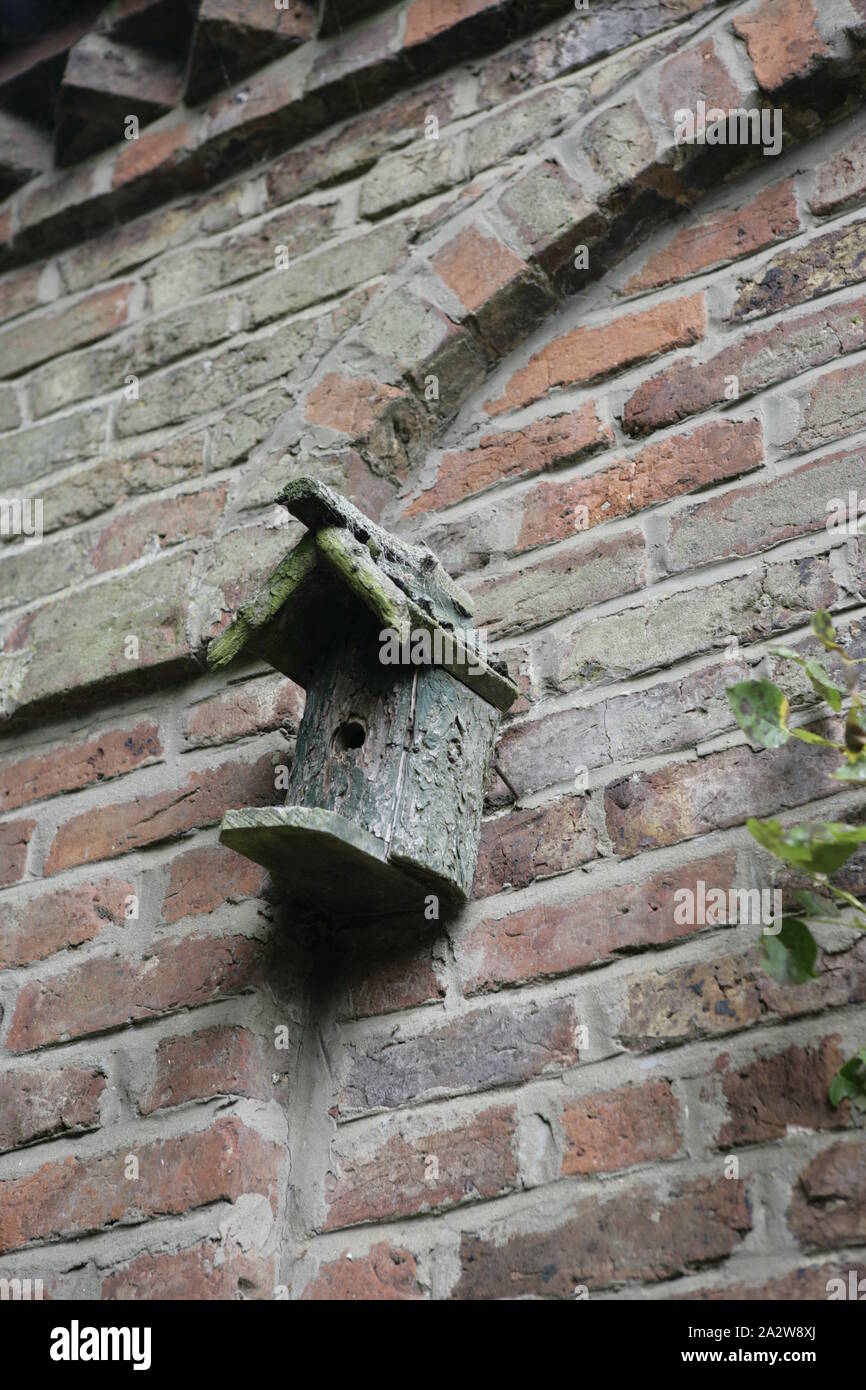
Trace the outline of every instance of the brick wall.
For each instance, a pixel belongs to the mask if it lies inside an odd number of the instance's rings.
[[[866,487],[866,111],[861,112],[866,12],[857,0],[760,0],[752,4],[619,0],[525,6],[506,0],[413,0],[394,6],[327,4],[274,49],[251,49],[251,72],[202,101],[204,75],[139,137],[29,178],[0,207],[0,491],[43,501],[44,542],[0,545],[0,1273],[43,1279],[47,1295],[88,1298],[573,1298],[823,1297],[831,1274],[866,1265],[866,1143],[856,1115],[826,1102],[828,1079],[865,1037],[866,943],[850,938],[822,954],[815,983],[787,989],[763,973],[756,927],[678,925],[673,894],[700,881],[725,889],[781,882],[743,826],[749,814],[863,820],[864,791],[840,790],[820,749],[752,752],[734,724],[724,687],[754,671],[779,675],[775,641],[810,650],[809,613],[823,606],[861,643],[866,547],[826,525],[829,500]],[[251,661],[208,676],[203,651],[300,532],[271,501],[292,475],[316,474],[400,534],[426,540],[475,598],[479,618],[522,689],[502,731],[491,777],[473,902],[447,925],[388,919],[371,927],[297,920],[259,869],[217,844],[226,809],[275,802],[303,709],[303,691]],[[696,102],[783,111],[783,153],[676,145],[673,111]],[[866,856],[845,882],[866,896]],[[807,718],[812,691],[801,684],[793,704]]]

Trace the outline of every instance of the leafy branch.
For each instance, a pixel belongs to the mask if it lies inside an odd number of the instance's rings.
[[[750,817],[746,827],[762,847],[812,882],[814,889],[796,890],[792,896],[799,910],[783,917],[780,931],[763,936],[763,963],[769,974],[785,984],[799,985],[816,978],[817,944],[810,926],[843,927],[866,932],[866,912],[857,897],[829,881],[866,840],[866,826],[854,826],[839,822],[813,822],[786,827],[774,819],[762,821]],[[786,694],[770,680],[744,681],[728,686],[727,692],[737,722],[752,742],[768,749],[783,746],[790,738],[837,751],[842,761],[832,776],[843,783],[866,782],[866,728],[864,724],[864,698],[857,685],[858,668],[866,663],[866,658],[851,658],[838,640],[830,613],[822,610],[812,615],[811,630],[825,650],[836,655],[844,674],[844,687],[831,677],[822,662],[783,645],[770,649],[773,655],[801,667],[815,692],[837,717],[847,704],[842,740],[829,738],[810,729],[790,726],[790,706]],[[866,1047],[843,1064],[831,1082],[828,1098],[835,1107],[847,1098],[858,1108],[866,1111]]]

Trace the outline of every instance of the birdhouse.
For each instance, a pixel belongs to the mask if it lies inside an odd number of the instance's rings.
[[[408,911],[435,895],[445,906],[463,903],[470,894],[477,858],[485,782],[499,718],[517,696],[516,686],[486,656],[481,638],[471,623],[472,603],[425,545],[411,545],[378,527],[349,502],[317,481],[301,478],[290,483],[276,499],[307,527],[307,534],[273,571],[262,588],[209,648],[208,665],[220,669],[245,650],[253,653],[306,688],[306,700],[285,805],[227,812],[221,826],[220,841],[267,868],[296,901],[334,913],[354,916]]]

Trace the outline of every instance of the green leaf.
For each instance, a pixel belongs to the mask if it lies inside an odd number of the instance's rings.
[[[866,781],[866,759],[862,759],[850,764],[845,765],[836,770],[832,775],[834,779],[846,781],[858,782],[862,782]]]
[[[810,626],[812,631],[826,649],[838,651],[843,650],[837,641],[832,618],[826,610],[819,610],[812,617]]]
[[[860,843],[866,841],[866,827],[855,827],[840,823],[809,823],[785,828],[776,819],[762,822],[752,818],[747,821],[747,828],[760,845],[784,861],[811,874],[831,874],[847,862]]]
[[[816,977],[814,968],[817,957],[817,945],[806,923],[797,917],[785,918],[780,932],[774,936],[765,934],[762,938],[764,966],[772,977],[784,984],[801,984]]]
[[[805,665],[805,658],[795,650],[785,645],[781,646],[770,648],[770,654],[785,659],[792,660],[801,665]]]
[[[803,909],[806,916],[827,919],[841,919],[841,913],[835,902],[830,898],[824,897],[807,889],[805,890],[795,890],[792,895]]]
[[[810,658],[804,664],[805,671],[816,693],[823,698],[834,712],[840,712],[845,692],[844,688],[838,685],[829,675],[821,663],[815,659]]]
[[[841,747],[833,741],[804,727],[800,727],[789,730],[790,734],[806,744],[825,746],[838,749]]]
[[[728,686],[727,692],[736,720],[747,736],[764,747],[771,748],[785,743],[789,736],[787,725],[789,707],[787,696],[771,681],[745,681]]]
[[[845,1099],[849,1099],[858,1110],[866,1110],[866,1048],[864,1048],[843,1064],[832,1079],[829,1090],[829,1100],[835,1108]]]

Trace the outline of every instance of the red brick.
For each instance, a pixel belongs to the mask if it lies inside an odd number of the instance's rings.
[[[727,378],[737,376],[741,398],[866,345],[866,300],[860,299],[839,307],[832,306],[742,338],[704,362],[682,360],[641,384],[623,406],[623,426],[630,435],[643,434],[701,412],[726,400]]]
[[[124,567],[153,552],[195,537],[211,537],[223,512],[226,498],[226,486],[212,488],[146,503],[118,517],[100,532],[89,552],[90,562],[98,573]]]
[[[36,824],[35,820],[21,820],[0,823],[0,886],[7,886],[20,880],[25,873],[29,843]]]
[[[199,773],[193,773],[181,787],[116,805],[83,812],[60,827],[53,840],[44,871],[47,877],[75,865],[120,855],[145,846],[176,838],[190,831],[218,823],[227,809],[274,804],[278,798],[274,783],[274,761],[269,753],[252,764],[230,763]]]
[[[0,279],[0,323],[39,307],[39,285],[45,267],[36,266],[14,271]]]
[[[479,332],[495,353],[504,353],[528,335],[536,321],[540,320],[553,304],[552,295],[543,288],[526,263],[499,240],[468,227],[449,242],[432,259],[433,268],[476,322]]]
[[[561,1173],[568,1176],[617,1171],[643,1163],[671,1158],[678,1153],[682,1142],[680,1108],[668,1081],[658,1080],[593,1094],[571,1102],[564,1107],[561,1120],[564,1143]]]
[[[518,408],[548,395],[556,388],[590,383],[675,348],[692,345],[703,337],[706,319],[703,295],[698,294],[619,317],[604,325],[578,328],[553,341],[532,356],[528,364],[513,375],[499,398],[486,402],[484,409],[491,415]]]
[[[714,1137],[718,1146],[725,1149],[739,1144],[760,1143],[785,1137],[794,1126],[798,1131],[818,1131],[845,1127],[849,1121],[848,1102],[835,1109],[829,1104],[828,1091],[831,1080],[845,1059],[840,1049],[838,1038],[832,1037],[813,1047],[793,1046],[765,1057],[761,1057],[732,1069],[729,1055],[725,1054],[713,1065],[713,1076],[719,1077],[727,1108],[727,1118]]]
[[[187,714],[183,739],[190,748],[216,745],[259,733],[281,728],[293,733],[298,729],[304,710],[304,691],[291,680],[282,677],[275,679],[269,678],[233,687],[193,704]]]
[[[149,722],[141,722],[137,726],[111,730],[100,737],[0,765],[0,810],[5,813],[26,804],[120,776],[134,769],[160,760],[163,752],[157,727]]]
[[[775,91],[791,80],[809,77],[826,57],[830,56],[817,30],[818,11],[812,0],[762,0],[758,7],[747,14],[734,15],[732,23],[735,32],[745,40],[758,83],[764,91]]]
[[[798,746],[789,745],[756,753],[742,746],[711,754],[693,761],[669,765],[655,772],[634,774],[609,785],[605,794],[607,826],[616,854],[625,856],[679,842],[710,831],[744,823],[747,817],[769,815],[834,792],[837,785],[830,777],[836,765],[830,750],[814,749],[811,758],[804,759]]]
[[[185,122],[170,127],[144,133],[136,140],[127,142],[116,159],[112,184],[114,189],[122,188],[136,181],[170,172],[183,165],[194,145],[194,137],[191,129]]]
[[[395,1219],[448,1208],[470,1200],[492,1198],[514,1189],[519,1181],[516,1151],[516,1112],[512,1106],[501,1106],[484,1111],[465,1123],[426,1132],[421,1137],[408,1137],[398,1128],[376,1145],[343,1147],[332,1157],[332,1171],[326,1184],[328,1212],[325,1228],[329,1230],[362,1223]]]
[[[831,1280],[840,1278],[848,1291],[850,1271],[854,1271],[858,1280],[866,1276],[866,1266],[855,1261],[846,1261],[844,1265],[827,1263],[822,1265],[801,1267],[785,1275],[767,1280],[759,1284],[737,1283],[721,1288],[700,1289],[679,1296],[684,1300],[717,1301],[782,1301],[825,1301],[829,1298]]]
[[[305,419],[310,423],[325,426],[354,438],[364,435],[379,420],[382,409],[390,402],[405,398],[405,393],[398,388],[383,384],[371,377],[359,377],[329,372],[307,396],[305,404]]]
[[[694,889],[698,879],[726,890],[732,885],[736,869],[735,855],[727,854],[696,862],[681,869],[662,872],[645,881],[582,895],[567,903],[540,903],[504,916],[483,918],[455,939],[455,950],[464,993],[473,994],[557,976],[593,966],[640,947],[670,945],[701,929],[696,925],[679,925],[674,919],[675,893],[684,886]]]
[[[646,1052],[695,1039],[724,1035],[773,1020],[801,1017],[827,1009],[862,1002],[866,997],[866,954],[860,941],[854,947],[836,955],[819,958],[818,978],[800,987],[777,984],[766,972],[757,947],[738,955],[725,955],[711,962],[681,966],[664,973],[657,972],[626,980],[627,1005],[617,1033],[631,1050]]]
[[[317,1275],[307,1283],[300,1295],[301,1301],[414,1301],[422,1298],[423,1294],[418,1280],[416,1263],[412,1254],[405,1248],[392,1246],[386,1242],[379,1242],[364,1256],[343,1255],[322,1265]]]
[[[606,1199],[594,1196],[574,1202],[569,1219],[541,1233],[515,1233],[502,1242],[467,1233],[461,1240],[461,1276],[450,1297],[458,1299],[573,1298],[577,1287],[602,1288],[624,1281],[657,1282],[718,1262],[738,1248],[753,1225],[744,1183],[720,1178],[716,1180],[700,1179],[683,1184],[670,1198],[660,1200],[653,1188],[640,1188]]]
[[[681,50],[663,64],[659,73],[659,96],[663,110],[672,129],[676,111],[682,109],[694,110],[699,99],[705,101],[707,108],[735,109],[743,105],[743,95],[722,59],[715,39],[708,38]]]
[[[427,933],[419,934],[417,918],[409,920],[400,918],[379,929],[365,925],[356,931],[341,931],[334,960],[340,966],[334,980],[340,987],[342,998],[338,1013],[342,1017],[365,1018],[439,1001],[444,995],[445,989],[437,971],[434,950],[440,927],[431,922]]]
[[[839,1142],[818,1154],[801,1173],[788,1213],[788,1223],[792,1231],[808,1249],[832,1249],[841,1245],[862,1244],[866,1236],[866,1140],[861,1139]]]
[[[23,1052],[69,1039],[100,1033],[136,1021],[196,1006],[252,989],[261,984],[265,952],[261,942],[244,936],[223,937],[196,935],[156,942],[138,962],[118,956],[90,960],[48,980],[27,983],[19,993],[5,1043],[10,1052]]]
[[[100,1123],[99,1101],[106,1084],[105,1076],[99,1069],[68,1068],[48,1073],[7,1072],[0,1080],[0,1152],[67,1133],[77,1133],[98,1128]]]
[[[866,196],[866,135],[859,135],[830,157],[819,164],[815,172],[815,188],[809,203],[810,210],[818,216],[829,216],[860,203]]]
[[[266,871],[260,866],[231,850],[218,846],[203,846],[188,851],[173,860],[161,918],[166,923],[172,923],[186,917],[210,913],[228,903],[235,903],[258,895],[267,879]]]
[[[410,504],[405,514],[410,516],[447,507],[499,484],[572,463],[612,444],[615,440],[611,429],[599,420],[595,403],[588,402],[577,411],[532,422],[523,429],[483,435],[476,447],[447,453],[443,456],[434,483]]]
[[[139,1102],[140,1113],[147,1114],[169,1107],[220,1096],[245,1096],[265,1101],[279,1097],[278,1078],[286,1069],[286,1052],[277,1052],[272,1042],[241,1027],[218,1025],[195,1033],[163,1039],[157,1047],[154,1081]]]
[[[155,1217],[180,1214],[219,1202],[234,1202],[250,1192],[266,1196],[275,1210],[281,1150],[236,1119],[221,1119],[205,1131],[139,1145],[92,1158],[69,1157],[59,1162],[47,1163],[29,1175],[0,1183],[0,1254],[25,1247],[38,1239],[65,1238],[120,1225],[134,1225]],[[129,1152],[134,1152],[139,1164],[139,1179],[127,1179],[125,1172]]]
[[[465,20],[496,7],[493,0],[412,0],[407,13],[404,43],[407,49],[424,43]]]
[[[124,921],[126,900],[134,891],[131,883],[116,879],[104,879],[96,883],[88,883],[71,888],[42,893],[20,906],[10,905],[0,910],[0,969],[25,965],[45,958],[56,952],[91,940],[108,925],[119,925]]]
[[[39,363],[115,332],[127,322],[132,284],[122,283],[94,293],[72,304],[28,319],[13,325],[0,334],[0,353],[11,369],[3,375],[16,374]]]
[[[587,803],[579,796],[564,798],[550,806],[534,809],[512,811],[508,815],[484,822],[473,892],[476,899],[498,892],[508,883],[514,888],[522,887],[536,879],[567,871],[595,857],[597,846],[596,832],[582,823]]]
[[[670,437],[595,473],[565,482],[541,482],[525,496],[521,528],[513,551],[520,552],[574,536],[578,522],[584,531],[620,516],[627,516],[659,503],[760,468],[763,463],[763,433],[759,420],[741,421],[716,420],[685,435]],[[576,510],[579,506],[588,509],[585,513]]]
[[[662,248],[649,257],[640,271],[632,275],[623,287],[622,294],[635,294],[676,282],[723,264],[749,255],[777,241],[792,236],[801,229],[792,180],[788,179],[764,189],[748,202],[732,211],[726,210],[712,213],[677,231]]]
[[[209,1241],[172,1253],[143,1254],[103,1279],[100,1298],[109,1301],[228,1301],[269,1300],[274,1297],[276,1274],[274,1257],[242,1249],[227,1237],[216,1241]]]

